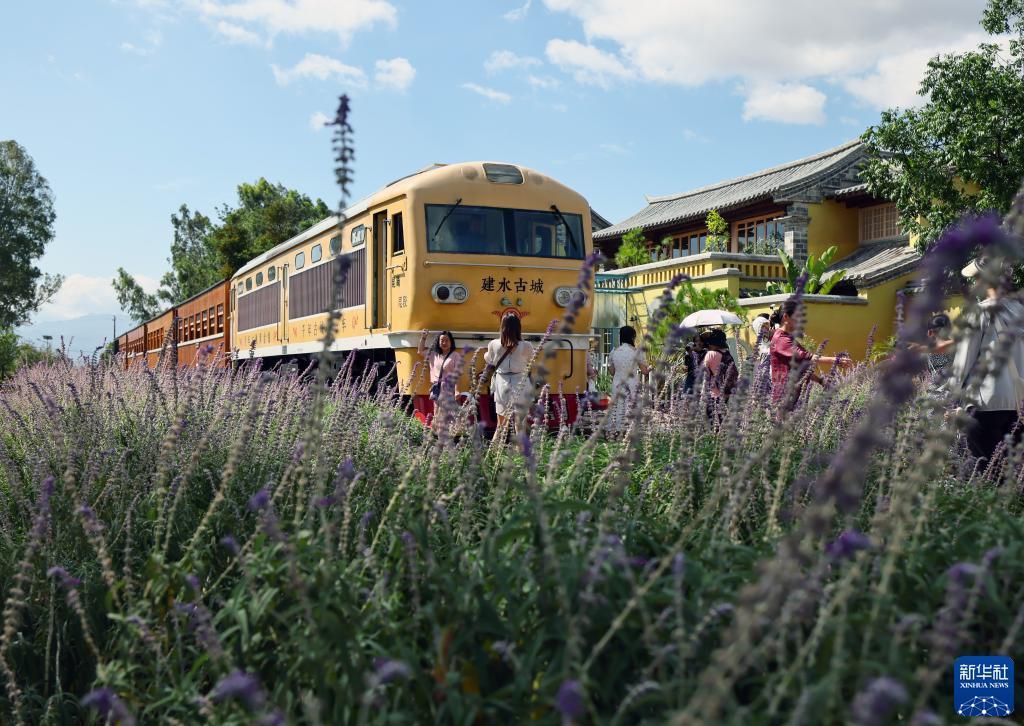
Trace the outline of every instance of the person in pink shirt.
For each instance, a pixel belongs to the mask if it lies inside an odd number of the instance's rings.
[[[421,336],[418,353],[427,361],[431,385],[430,398],[436,401],[440,393],[440,386],[443,375],[455,370],[457,356],[455,352],[453,334],[449,331],[441,331],[428,351],[426,344],[428,331],[424,330]]]
[[[853,362],[845,356],[833,357],[812,354],[796,341],[793,334],[797,327],[798,306],[796,300],[787,300],[777,312],[780,327],[774,331],[770,345],[770,360],[773,404],[785,404],[786,410],[791,410],[799,399],[807,378],[823,385],[823,379],[810,369],[815,364],[836,364],[846,366]],[[784,401],[791,369],[798,378],[798,382],[788,400]]]

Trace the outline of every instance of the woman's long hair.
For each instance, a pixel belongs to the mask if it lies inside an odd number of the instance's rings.
[[[502,319],[500,329],[500,341],[502,346],[508,348],[518,344],[522,339],[522,335],[521,322],[519,317],[512,313],[508,313]]]
[[[433,344],[431,350],[435,353],[444,355],[440,345],[440,339],[445,336],[447,336],[450,342],[450,352],[454,352],[455,348],[455,343],[453,335],[450,331],[445,330],[439,333]]]

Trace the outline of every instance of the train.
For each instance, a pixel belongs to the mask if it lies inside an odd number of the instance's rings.
[[[549,176],[520,165],[495,162],[468,162],[431,166],[396,180],[349,207],[341,217],[330,216],[250,261],[225,280],[120,336],[116,350],[125,366],[169,360],[173,365],[233,365],[260,358],[265,367],[295,363],[302,367],[323,351],[326,326],[334,319],[329,351],[339,357],[352,354],[360,365],[377,364],[400,382],[418,416],[428,419],[433,410],[426,375],[415,375],[421,331],[452,331],[458,351],[468,351],[458,390],[469,391],[479,357],[472,353],[493,339],[504,314],[519,316],[526,340],[540,341],[552,321],[561,319],[575,297],[581,269],[593,249],[591,210],[583,196]],[[551,392],[550,405],[570,422],[577,417],[580,393],[585,390],[593,299],[587,295],[576,316],[574,332],[548,339],[552,356],[545,360]],[[487,391],[478,396],[480,421],[493,428],[494,408]]]

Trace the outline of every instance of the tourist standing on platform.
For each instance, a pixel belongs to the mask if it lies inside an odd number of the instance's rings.
[[[499,430],[503,429],[509,417],[514,415],[516,402],[528,386],[528,368],[534,353],[533,345],[522,339],[521,320],[515,313],[506,313],[500,323],[500,337],[489,342],[484,357],[485,362],[494,369],[490,387],[496,409]]]
[[[619,329],[620,345],[609,354],[609,370],[612,375],[612,406],[609,412],[610,420],[609,431],[619,432],[624,429],[625,413],[635,400],[640,382],[639,374],[648,375],[650,368],[643,353],[635,348],[636,332],[634,328],[627,325]]]
[[[967,442],[972,455],[989,460],[1006,435],[1013,433],[1016,440],[1022,436],[1018,418],[1024,394],[1024,306],[1019,301],[1005,297],[1009,283],[1001,282],[987,288],[987,296],[968,322],[971,330],[956,343],[949,341],[934,346],[934,353],[944,353],[955,348],[954,359],[950,367],[947,387],[974,420],[967,432]],[[1006,337],[1012,338],[1006,357],[997,370],[989,370],[994,350],[1004,350]],[[980,258],[961,271],[967,277],[977,276],[986,262]]]

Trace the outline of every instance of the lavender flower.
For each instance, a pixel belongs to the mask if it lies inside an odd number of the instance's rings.
[[[406,680],[412,676],[412,671],[406,663],[397,660],[381,658],[375,659],[374,679],[377,684],[385,684],[397,679]]]
[[[259,511],[266,507],[270,502],[270,496],[269,491],[265,488],[263,488],[252,495],[247,504],[247,508],[251,511]]]
[[[252,675],[240,670],[236,670],[223,678],[217,685],[211,698],[216,704],[229,700],[238,700],[251,712],[261,708],[265,701],[265,695],[258,679]]]
[[[894,679],[887,677],[881,677],[874,680],[862,691],[855,698],[852,706],[852,710],[855,721],[859,724],[873,725],[885,722],[896,707],[907,702],[908,694],[904,686]]]
[[[220,539],[220,544],[234,556],[238,555],[240,551],[239,545],[233,536],[227,535]]]
[[[585,712],[584,690],[580,682],[574,679],[569,679],[562,683],[556,695],[554,704],[565,720],[570,721],[581,718]]]
[[[860,532],[853,530],[849,530],[842,533],[831,543],[827,546],[826,551],[829,556],[836,560],[851,559],[858,551],[872,547],[870,538]]]
[[[106,721],[115,721],[125,726],[133,726],[137,721],[125,705],[112,689],[104,687],[92,691],[82,698],[81,703],[84,707],[91,708],[97,711],[102,719]]]

